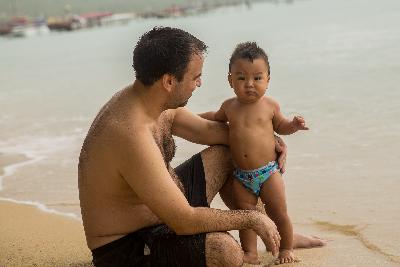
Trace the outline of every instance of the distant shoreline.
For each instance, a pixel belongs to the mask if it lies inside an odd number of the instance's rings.
[[[90,12],[108,12],[119,13],[134,12],[138,13],[152,11],[158,11],[173,6],[185,6],[192,5],[194,1],[186,0],[171,0],[157,1],[153,0],[143,1],[120,1],[116,3],[110,0],[88,1],[83,2],[78,0],[44,1],[29,0],[19,1],[12,0],[5,2],[0,2],[0,20],[15,16],[30,16],[34,17],[45,16],[61,16],[70,13],[78,14]],[[234,4],[262,2],[267,0],[226,0],[224,1],[212,0],[197,2],[199,4],[205,4],[212,6],[217,5],[222,6],[226,6]]]

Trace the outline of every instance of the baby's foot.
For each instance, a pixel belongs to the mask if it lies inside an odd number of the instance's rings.
[[[295,257],[292,249],[281,249],[278,257],[275,261],[276,266],[277,265],[280,264],[289,263],[300,262],[298,261],[300,260]]]
[[[293,248],[311,248],[325,246],[327,241],[327,240],[320,238],[316,236],[308,236],[299,234],[295,234],[294,237]]]
[[[256,264],[257,265],[261,263],[261,262],[258,257],[258,254],[257,253],[249,252],[245,252],[243,258],[244,263],[252,264]]]

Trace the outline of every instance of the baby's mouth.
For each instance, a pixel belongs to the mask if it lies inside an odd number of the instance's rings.
[[[247,91],[246,94],[250,96],[257,96],[257,93],[253,91]]]

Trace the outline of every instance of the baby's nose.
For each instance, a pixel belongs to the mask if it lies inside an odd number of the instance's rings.
[[[246,86],[251,87],[253,87],[253,81],[254,80],[250,79],[246,81]]]

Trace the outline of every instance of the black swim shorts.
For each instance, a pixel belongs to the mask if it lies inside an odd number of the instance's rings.
[[[127,266],[163,266],[202,267],[206,266],[205,253],[205,233],[193,235],[176,235],[167,225],[164,224],[141,229],[112,242],[95,249],[92,251],[93,263],[96,267],[111,266],[116,266],[120,267]],[[208,207],[206,196],[206,187],[204,170],[200,152],[188,160],[177,167],[175,171],[183,183],[186,197],[190,205],[194,207]]]

